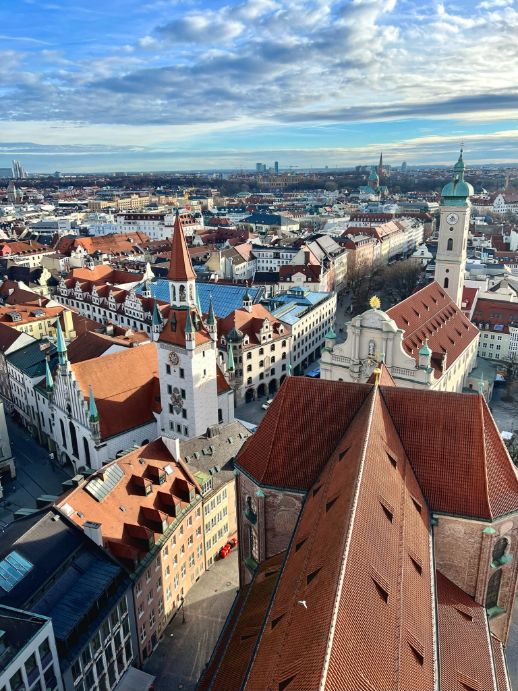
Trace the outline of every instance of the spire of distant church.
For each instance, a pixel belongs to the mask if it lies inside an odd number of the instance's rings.
[[[383,155],[381,151],[380,155],[378,171],[378,175],[380,178],[383,174]]]

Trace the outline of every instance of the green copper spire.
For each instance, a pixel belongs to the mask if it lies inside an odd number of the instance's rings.
[[[194,333],[195,329],[194,328],[190,310],[188,310],[187,313],[185,328],[185,333]]]
[[[53,389],[53,382],[52,375],[50,369],[48,360],[46,360],[46,364],[45,366],[46,370],[45,381],[46,390],[48,391],[52,391]]]
[[[234,357],[232,348],[230,344],[231,343],[227,344],[227,370],[232,373],[235,369]]]
[[[58,317],[56,331],[56,341],[58,356],[58,361],[60,365],[66,364],[67,360],[67,351],[65,341],[62,330],[60,322]]]
[[[441,193],[441,205],[446,206],[469,206],[469,198],[474,192],[473,186],[464,180],[465,166],[463,158],[463,151],[461,147],[459,158],[453,168],[453,174],[452,181],[445,185]]]
[[[208,326],[214,326],[216,323],[216,318],[213,305],[212,296],[210,298],[208,316],[206,322]]]
[[[91,385],[89,388],[89,418],[91,422],[98,422],[99,418],[98,412],[93,392]]]
[[[325,335],[325,339],[333,340],[337,338],[335,333],[331,327],[330,327],[326,334]]]
[[[163,322],[163,320],[159,310],[156,302],[155,301],[154,305],[152,317],[152,327],[161,326]]]

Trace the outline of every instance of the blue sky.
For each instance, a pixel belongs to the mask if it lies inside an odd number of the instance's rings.
[[[254,167],[256,160],[283,166],[341,166],[375,162],[382,149],[387,163],[451,163],[464,140],[467,160],[479,163],[518,162],[517,98],[518,94],[518,0],[431,1],[407,0],[250,0],[213,2],[188,0],[6,0],[0,4],[0,168],[19,158],[30,171],[167,170]]]

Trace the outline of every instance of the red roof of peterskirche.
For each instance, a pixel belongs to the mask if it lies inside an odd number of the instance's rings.
[[[473,501],[475,517],[485,505],[487,515],[518,510],[518,479],[482,396],[478,396],[289,377],[284,384],[259,427],[238,456],[236,466],[257,482],[292,488],[298,480],[306,491],[302,508],[286,552],[262,563],[235,605],[231,618],[198,688],[214,691],[255,691],[259,689],[325,689],[329,691],[428,691],[438,686],[438,669],[442,688],[454,691],[471,688],[481,691],[497,691],[492,674],[494,658],[484,609],[441,574],[434,574],[431,553],[430,511],[437,502],[463,514],[466,501]],[[452,433],[453,422],[466,419],[466,424]],[[437,580],[437,594],[434,598],[433,580]],[[428,471],[434,457],[434,474]],[[438,604],[438,622],[433,616]]]
[[[438,634],[440,657],[440,674],[441,688],[450,691],[466,691],[466,689],[475,689],[481,691],[500,691],[494,684],[492,659],[494,654],[491,649],[485,608],[439,572],[437,572],[438,628]]]
[[[170,259],[170,267],[167,276],[168,279],[175,281],[189,280],[197,278],[192,265],[191,258],[187,247],[179,215],[177,214],[175,220],[173,231],[171,252]]]
[[[441,361],[446,356],[446,368],[450,367],[459,356],[463,354],[467,347],[477,336],[479,332],[438,283],[434,281],[387,311],[388,314],[404,332],[403,345],[406,352],[418,362],[420,349],[427,339],[432,352],[432,365],[437,379],[442,375]]]
[[[390,386],[380,386],[380,391],[425,496],[431,508],[437,512],[488,519],[518,510],[518,477],[483,397],[479,395],[420,390]],[[371,385],[287,377],[254,436],[244,445],[236,460],[237,465],[261,485],[307,491],[314,483],[339,440],[352,421],[371,390]],[[297,458],[296,463],[286,463],[288,458]]]

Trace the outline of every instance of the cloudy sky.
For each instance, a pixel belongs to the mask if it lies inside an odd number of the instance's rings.
[[[9,165],[12,158],[18,158],[32,171],[167,170],[254,167],[256,161],[280,161],[281,167],[338,166],[374,162],[382,149],[387,163],[451,163],[463,139],[469,163],[518,162],[518,0],[338,0],[89,0],[6,0],[0,3],[0,168]]]

